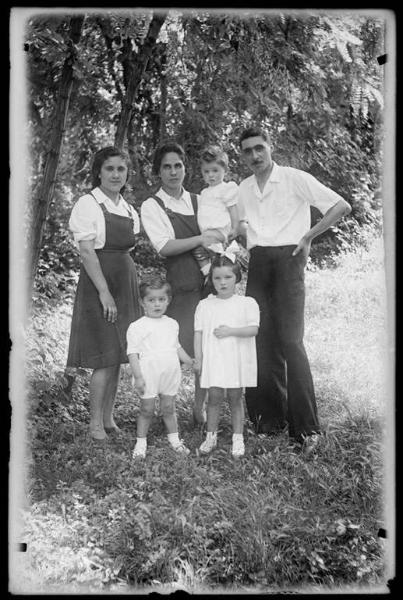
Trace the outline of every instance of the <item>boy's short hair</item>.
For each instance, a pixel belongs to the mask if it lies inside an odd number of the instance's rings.
[[[171,286],[167,280],[163,277],[159,275],[150,275],[142,280],[139,286],[139,290],[140,298],[143,300],[147,294],[147,291],[150,289],[155,290],[164,289],[170,300],[172,297],[172,290]]]
[[[271,139],[269,134],[264,128],[257,126],[253,126],[255,127],[250,127],[244,130],[240,136],[239,141],[239,147],[242,148],[242,142],[246,139],[253,137],[262,137],[266,143],[271,144]]]
[[[208,276],[208,282],[213,294],[217,294],[217,293],[212,282],[212,276],[214,268],[220,267],[227,266],[231,267],[234,274],[236,278],[236,283],[240,282],[242,277],[242,273],[240,264],[236,259],[234,264],[230,258],[224,255],[217,254],[212,260],[210,270]]]
[[[224,169],[228,169],[229,162],[227,153],[220,148],[219,146],[215,145],[209,145],[203,149],[201,153],[201,161],[208,162],[206,163],[212,162],[216,162],[221,165]]]

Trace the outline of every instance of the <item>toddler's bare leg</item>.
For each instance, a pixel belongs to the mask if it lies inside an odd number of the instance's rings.
[[[218,426],[221,410],[221,406],[223,401],[224,395],[224,389],[217,387],[210,387],[208,391],[207,418],[207,432],[215,432],[218,430]]]
[[[155,398],[142,398],[140,405],[140,410],[137,421],[137,438],[146,438],[152,419],[154,414],[155,406]]]
[[[238,434],[243,434],[244,418],[244,408],[242,396],[242,388],[227,388],[227,396],[230,404],[231,412],[231,419],[232,423],[233,433]]]
[[[193,412],[193,417],[195,424],[199,425],[203,425],[206,421],[206,414],[205,407],[207,399],[207,390],[200,387],[200,380],[199,376],[195,373],[195,392]]]
[[[178,429],[176,413],[175,406],[175,396],[161,395],[160,396],[160,408],[163,420],[168,434],[173,433],[177,433]]]

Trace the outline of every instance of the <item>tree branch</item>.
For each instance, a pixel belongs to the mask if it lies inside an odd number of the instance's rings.
[[[115,144],[118,148],[122,148],[124,140],[126,137],[128,128],[133,111],[133,107],[137,92],[143,76],[145,72],[159,33],[162,26],[166,18],[166,14],[161,15],[155,15],[150,23],[146,38],[138,53],[130,75],[124,99],[122,103],[122,109],[115,137]]]

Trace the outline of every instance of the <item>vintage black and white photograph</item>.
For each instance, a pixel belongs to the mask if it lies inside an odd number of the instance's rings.
[[[390,593],[395,577],[394,431],[395,15],[383,9],[114,8],[12,8],[10,12],[10,356],[9,593],[27,595],[224,594]]]

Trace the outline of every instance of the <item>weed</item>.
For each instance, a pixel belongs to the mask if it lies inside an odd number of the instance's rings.
[[[380,247],[372,246],[371,252],[341,256],[333,269],[307,271],[306,342],[316,386],[319,409],[325,432],[313,454],[293,453],[285,433],[272,438],[255,434],[248,420],[245,426],[246,456],[235,463],[230,456],[231,434],[229,407],[224,407],[216,451],[206,457],[196,455],[202,434],[191,427],[192,375],[185,371],[177,404],[180,434],[192,452],[189,458],[178,458],[169,448],[161,421],[157,416],[151,427],[146,461],[137,465],[131,462],[131,451],[135,442],[138,401],[132,389],[128,367],[122,368],[116,416],[122,435],[109,439],[104,447],[93,446],[88,439],[88,370],[78,370],[72,390],[67,394],[64,367],[70,325],[71,299],[65,304],[36,299],[27,340],[27,423],[29,458],[28,494],[31,506],[23,515],[24,540],[29,544],[29,562],[19,585],[26,591],[76,591],[185,590],[196,594],[198,590],[292,590],[362,588],[381,585],[385,580],[384,542],[377,537],[378,528],[383,527],[385,416],[388,409],[383,368],[386,345],[384,284]]]

